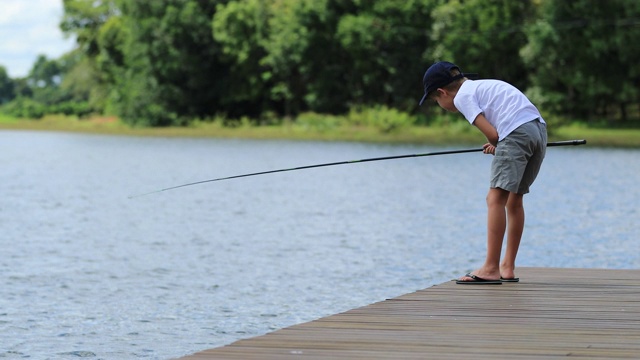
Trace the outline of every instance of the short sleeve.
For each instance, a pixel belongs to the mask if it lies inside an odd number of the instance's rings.
[[[454,104],[456,108],[465,118],[469,123],[473,124],[477,116],[483,112],[479,105],[475,95],[475,87],[471,84],[473,81],[468,80],[463,83],[458,92],[454,98]]]

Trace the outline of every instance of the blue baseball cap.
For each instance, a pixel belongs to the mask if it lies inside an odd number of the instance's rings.
[[[456,65],[452,63],[444,61],[440,61],[430,66],[425,73],[423,77],[424,94],[418,105],[422,105],[432,91],[443,87],[456,80],[464,77],[473,78],[477,78],[477,74],[466,74]],[[460,70],[460,74],[452,76],[450,71],[454,69]]]

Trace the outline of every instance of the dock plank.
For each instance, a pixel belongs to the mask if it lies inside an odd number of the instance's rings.
[[[223,347],[207,350],[181,358],[181,360],[230,359],[281,359],[285,358],[326,359],[547,359],[562,357],[585,359],[640,359],[640,270],[569,269],[551,268],[518,268],[519,283],[506,283],[496,286],[457,285],[453,282],[448,282],[398,297],[310,322],[292,326],[265,335],[238,341]]]

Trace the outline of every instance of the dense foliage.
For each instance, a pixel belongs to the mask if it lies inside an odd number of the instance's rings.
[[[61,29],[78,40],[76,49],[56,60],[40,56],[27,77],[11,79],[0,65],[0,109],[15,116],[37,118],[47,113],[84,114],[115,114],[131,125],[150,126],[184,125],[195,119],[223,119],[229,126],[244,118],[264,125],[309,114],[345,114],[372,109],[385,109],[384,113],[419,114],[412,119],[426,119],[424,115],[441,111],[433,106],[418,108],[423,71],[436,60],[454,61],[466,71],[480,73],[482,77],[507,80],[526,92],[546,113],[582,121],[604,120],[624,124],[637,123],[640,118],[640,28],[640,2],[633,0],[577,0],[569,1],[535,0],[169,0],[140,1],[118,0],[65,0]]]

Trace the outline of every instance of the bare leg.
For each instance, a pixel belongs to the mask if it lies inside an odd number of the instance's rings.
[[[504,258],[500,265],[501,276],[505,278],[513,278],[516,258],[524,228],[525,218],[525,213],[523,205],[523,194],[511,193],[510,192],[506,207],[507,211],[508,224],[507,231],[507,245]]]
[[[509,192],[499,188],[491,188],[487,196],[488,217],[487,220],[487,256],[484,265],[479,269],[473,272],[473,274],[482,278],[489,280],[496,280],[500,278],[500,260],[502,245],[507,223],[506,218],[506,212],[505,208],[509,198]],[[459,280],[468,281],[473,281],[468,277],[463,277]]]

